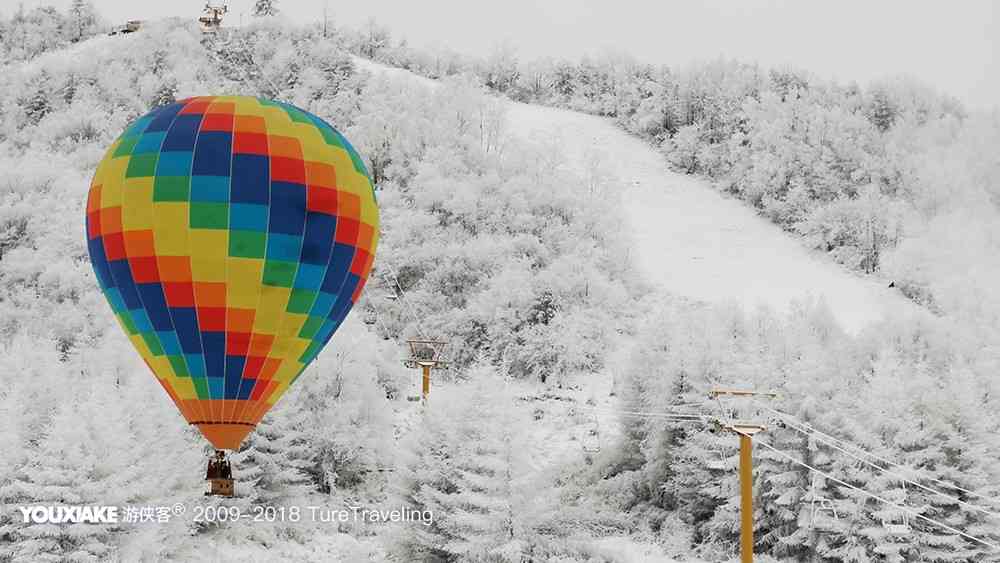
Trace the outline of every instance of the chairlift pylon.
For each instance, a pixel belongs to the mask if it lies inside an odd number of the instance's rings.
[[[444,357],[443,353],[448,341],[440,340],[418,339],[408,339],[407,343],[410,349],[410,356],[402,361],[404,365],[411,368],[420,368],[422,372],[421,398],[426,401],[430,392],[430,373],[433,368],[442,368],[447,367],[447,362]]]
[[[203,15],[198,18],[199,26],[203,34],[214,34],[218,32],[221,26],[222,20],[222,16],[228,12],[228,4],[217,5],[213,5],[209,2],[207,2],[203,11]]]

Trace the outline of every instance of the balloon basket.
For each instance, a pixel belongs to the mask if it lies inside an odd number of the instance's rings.
[[[235,482],[232,477],[231,466],[226,454],[223,450],[216,450],[214,456],[209,459],[206,474],[207,489],[204,496],[210,496],[235,497]]]
[[[208,488],[204,494],[206,496],[235,497],[235,491],[234,480],[230,479],[212,479],[207,482],[209,483]]]

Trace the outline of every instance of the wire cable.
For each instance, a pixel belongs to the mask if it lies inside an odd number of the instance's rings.
[[[792,427],[802,433],[816,435],[820,441],[839,451],[876,469],[921,489],[1000,520],[1000,514],[929,487],[900,474],[881,467],[865,458],[870,458],[900,469],[908,469],[899,464],[872,454],[860,447],[820,431],[798,418],[768,407],[763,408],[782,418]],[[929,477],[922,477],[926,480],[945,485],[971,495],[993,501],[992,497],[973,492],[958,486],[949,484],[943,481]],[[862,453],[863,457],[848,451],[844,448],[849,448]]]
[[[876,464],[837,445],[836,441],[823,438],[824,434],[807,425],[806,427],[799,426],[794,423],[786,423],[790,426],[801,433],[815,438],[833,448],[888,475],[895,477],[901,481],[966,507],[972,510],[977,511],[991,517],[1000,519],[1000,514],[962,500],[956,497],[951,496],[917,482],[908,478],[904,475],[886,469]]]
[[[793,456],[757,438],[751,434],[734,430],[738,434],[749,437],[756,443],[798,465],[827,479],[860,493],[877,501],[893,507],[915,518],[919,519],[997,551],[1000,551],[1000,545],[969,534],[947,524],[937,521],[918,512],[909,507],[895,503],[881,496],[846,482],[830,474],[797,459]],[[657,418],[706,421],[714,418],[707,415],[700,414],[630,411],[610,409],[606,411],[625,415]],[[785,417],[791,416],[775,410],[767,408],[776,414]],[[588,407],[575,407],[579,408],[590,408]]]
[[[786,459],[824,477],[829,480],[837,483],[904,512],[915,518],[921,519],[934,525],[997,551],[1000,551],[1000,545],[971,535],[947,524],[932,519],[908,507],[897,504],[876,494],[850,484],[795,458],[795,457],[759,439],[753,439],[754,443],[758,444]],[[736,431],[741,435],[753,438],[752,435]]]
[[[642,418],[669,419],[700,421],[706,421],[715,417],[702,413],[668,412],[653,412],[632,410],[618,409],[610,407],[571,405],[566,405],[571,409],[598,413],[603,414],[615,414]],[[539,400],[547,402],[563,404],[563,401],[556,398],[545,398]],[[693,405],[697,403],[689,403]]]
[[[570,408],[603,414],[615,414],[623,416],[627,416],[644,418],[665,419],[694,420],[705,420],[709,416],[698,413],[653,413],[621,410],[606,408],[599,408],[574,406]]]
[[[389,285],[394,285],[393,293],[398,293],[398,297],[401,302],[414,321],[417,332],[421,339],[426,339],[420,319],[412,305],[406,297],[396,274],[393,268],[388,264],[385,266],[386,270],[382,272],[382,279]],[[391,274],[391,280],[389,277]]]
[[[698,412],[682,411],[678,410],[656,411],[647,411],[638,409],[626,408],[619,408],[611,406],[602,406],[596,405],[594,406],[584,405],[579,408],[594,409],[599,409],[617,412],[635,413],[647,415],[676,415],[674,414],[688,415],[703,414]]]

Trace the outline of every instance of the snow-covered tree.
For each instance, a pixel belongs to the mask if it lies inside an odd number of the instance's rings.
[[[88,0],[73,0],[70,8],[71,24],[73,29],[71,39],[74,41],[79,41],[94,30],[97,23],[97,15],[90,1]]]
[[[397,550],[408,558],[457,557],[467,561],[520,561],[523,536],[521,512],[529,506],[529,497],[518,484],[525,478],[526,463],[525,452],[518,439],[526,423],[523,410],[514,403],[514,397],[505,387],[501,377],[494,370],[484,367],[475,370],[472,382],[462,387],[436,393],[428,404],[422,423],[424,427],[408,440],[406,465],[397,484],[406,505],[430,512],[434,517],[429,527],[421,522],[410,524],[398,540]]]
[[[279,12],[277,5],[278,5],[278,0],[256,0],[251,14],[258,17],[269,17],[276,16]]]

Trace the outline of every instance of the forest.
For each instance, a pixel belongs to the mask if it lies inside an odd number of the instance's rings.
[[[610,54],[578,60],[520,60],[513,49],[499,46],[491,56],[480,59],[443,50],[420,51],[392,38],[391,32],[374,21],[348,38],[348,48],[361,55],[434,78],[458,74],[471,75],[490,90],[521,102],[549,105],[608,117],[657,148],[682,172],[707,177],[721,191],[747,203],[770,220],[848,268],[892,280],[911,299],[934,310],[975,315],[995,315],[995,301],[989,288],[997,273],[996,228],[1000,161],[993,148],[1000,144],[1000,117],[995,110],[969,112],[958,100],[907,77],[888,77],[867,85],[835,83],[797,68],[763,68],[756,63],[720,59],[678,68],[640,63],[626,55]],[[972,247],[955,231],[975,233]]]
[[[485,59],[413,49],[372,20],[364,29],[324,29],[265,17],[216,39],[204,39],[192,20],[164,19],[126,38],[104,36],[104,22],[82,1],[69,10],[19,10],[0,25],[0,348],[0,561],[217,560],[221,553],[250,560],[433,561],[628,561],[601,539],[623,537],[680,561],[729,561],[736,557],[739,531],[735,441],[709,428],[650,417],[622,417],[619,432],[597,452],[559,451],[569,432],[589,424],[585,409],[565,409],[596,380],[607,380],[621,410],[661,411],[703,402],[708,387],[735,382],[780,393],[766,447],[758,448],[755,523],[760,561],[1000,561],[1000,443],[1000,301],[993,290],[1000,279],[1000,115],[968,111],[958,101],[904,78],[863,86],[824,81],[803,71],[721,60],[679,69],[646,65],[618,56],[576,61],[522,61],[506,48]],[[211,525],[178,519],[157,526],[23,524],[14,507],[29,505],[214,503],[194,485],[209,450],[179,416],[117,329],[88,264],[82,217],[90,177],[104,150],[128,124],[151,108],[207,92],[250,94],[287,101],[333,123],[364,155],[375,184],[384,229],[373,276],[359,309],[234,458],[245,494],[229,504],[414,507],[434,511],[434,521],[377,527],[313,522]],[[614,181],[597,181],[566,165],[560,146],[523,140],[508,129],[506,99],[605,116],[656,148],[680,172],[698,175],[857,275],[891,282],[927,314],[890,317],[854,335],[841,328],[823,302],[803,302],[789,313],[699,303],[654,290],[635,273]],[[434,407],[419,415],[407,398],[414,376],[400,364],[404,340],[424,333],[449,340],[450,367],[436,384]],[[417,78],[369,72],[357,64],[357,56],[435,79],[433,89]],[[858,487],[912,508],[923,520],[857,494]],[[844,455],[845,442],[900,465],[893,469],[867,455]],[[888,534],[885,524],[904,520],[913,530],[905,539]],[[782,452],[837,478],[818,478]],[[378,325],[362,323],[362,311],[377,313]],[[838,515],[815,514],[817,498]],[[814,428],[836,438],[817,441]]]

